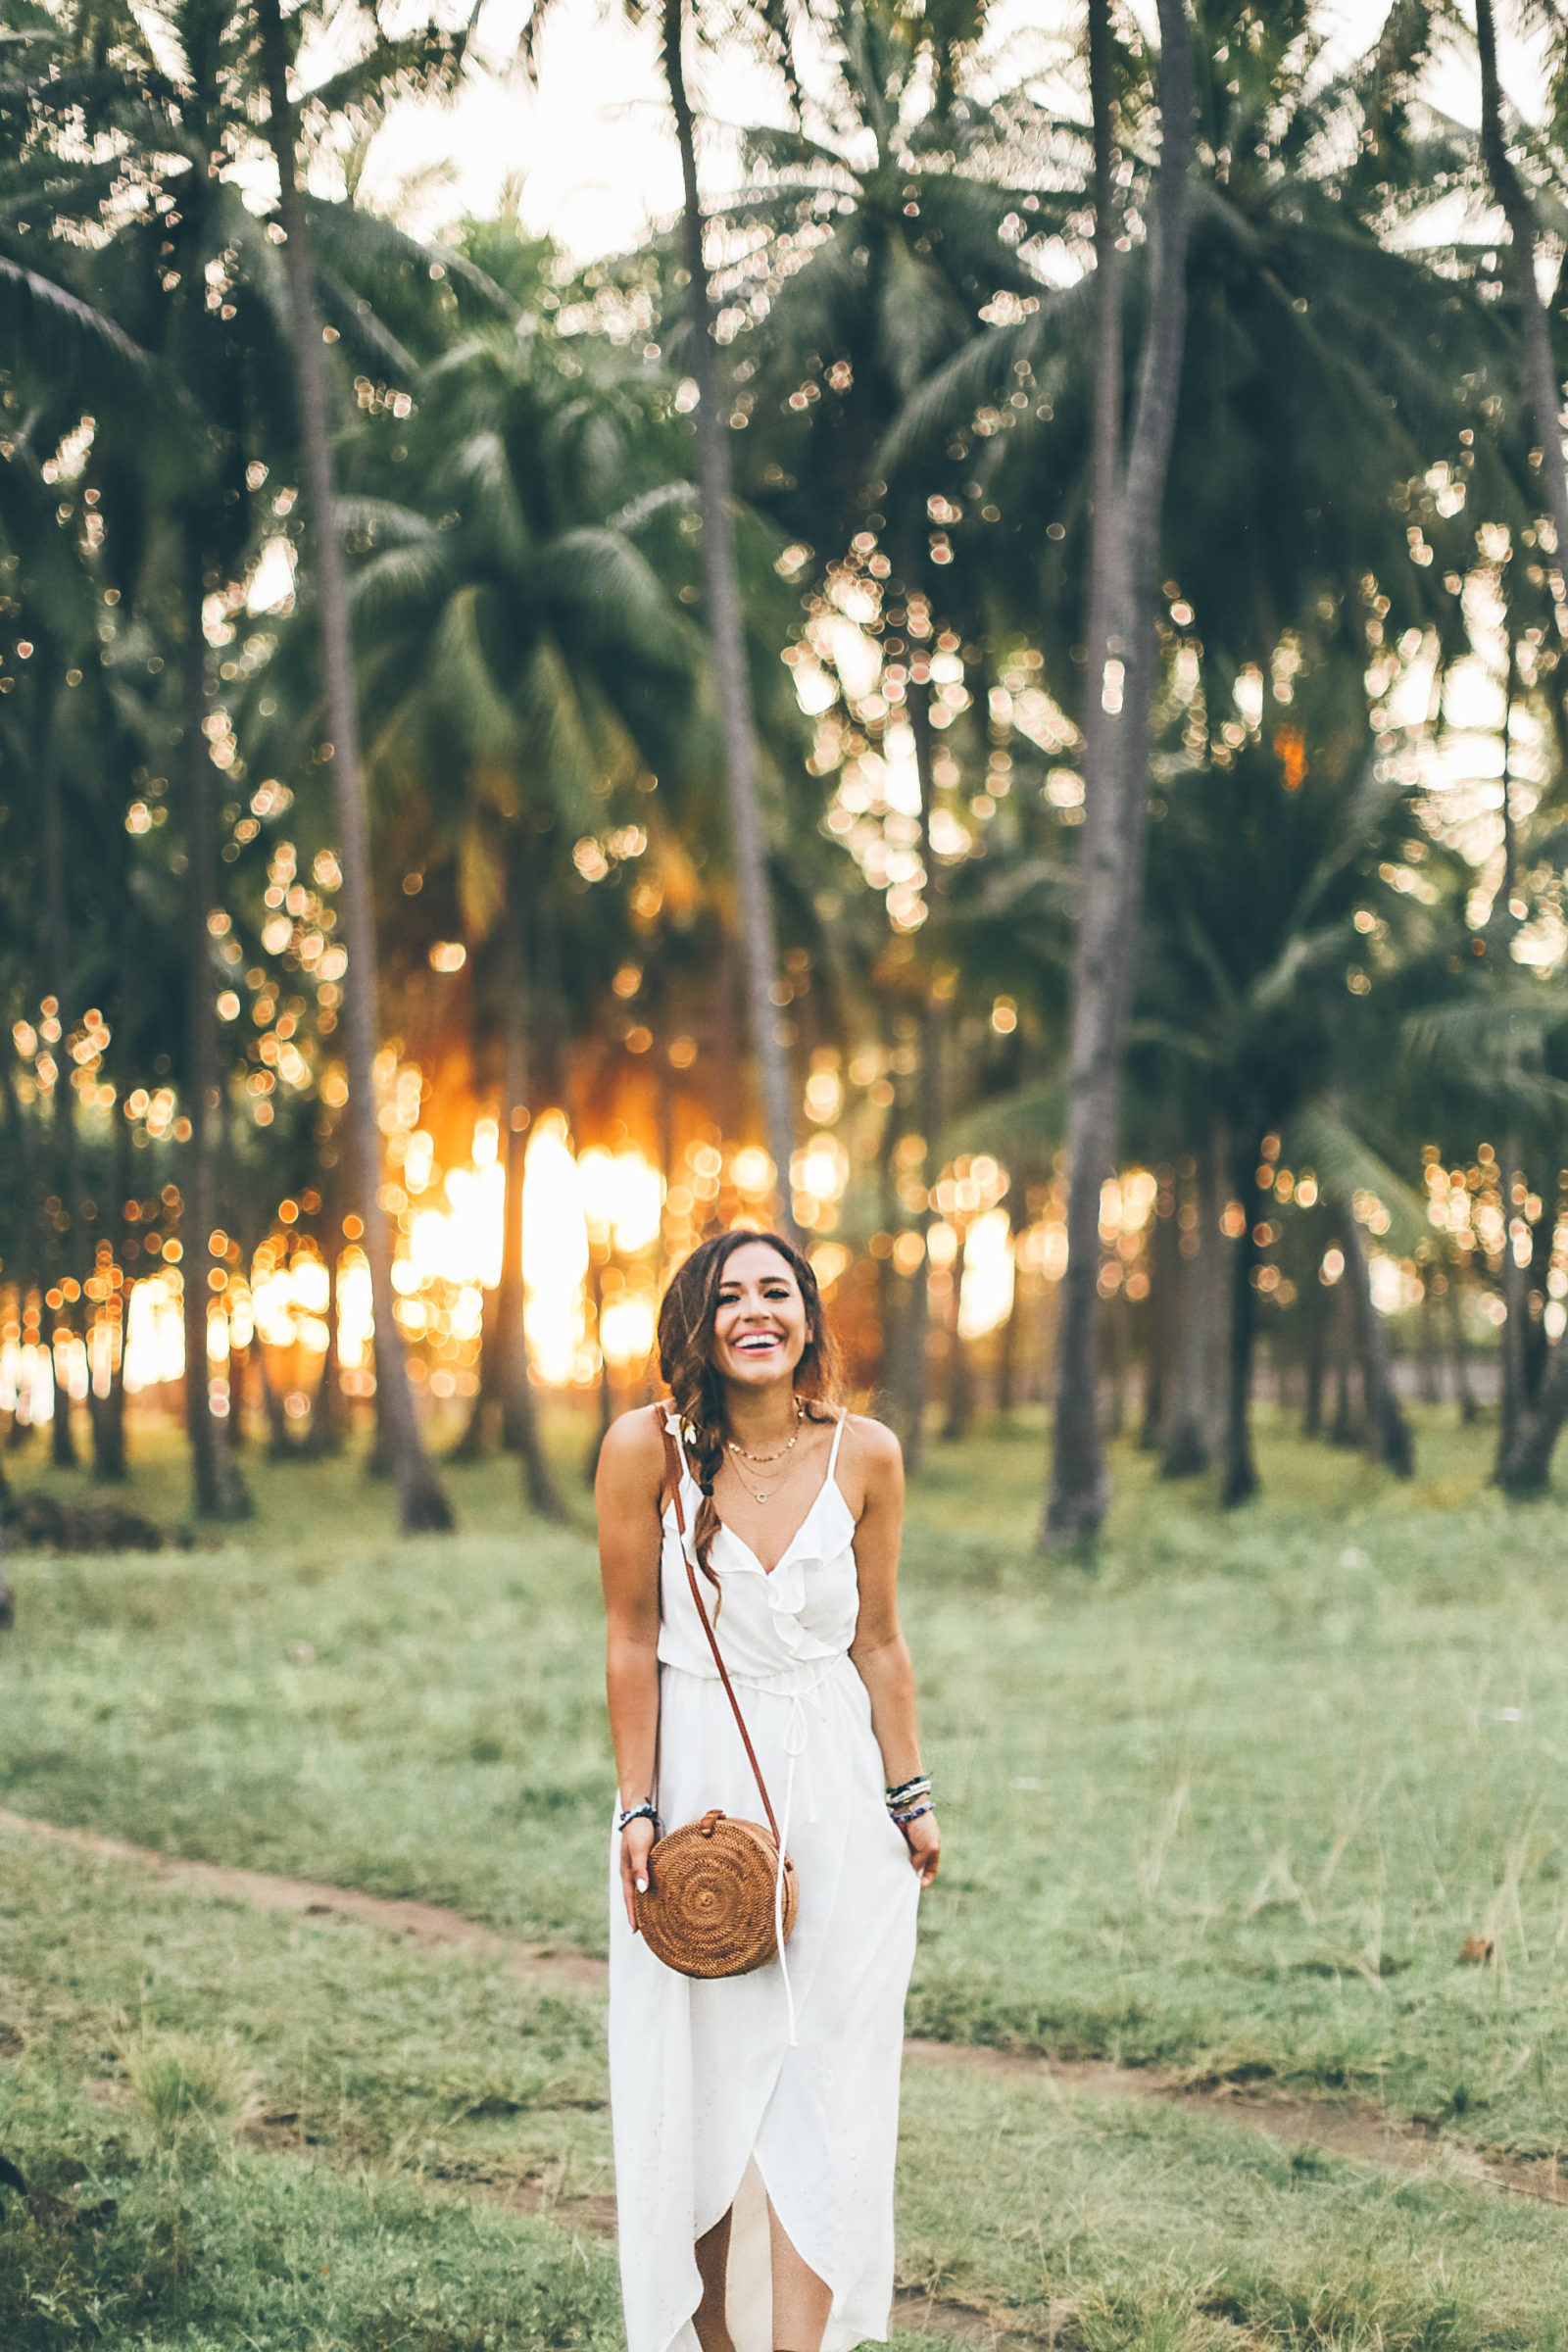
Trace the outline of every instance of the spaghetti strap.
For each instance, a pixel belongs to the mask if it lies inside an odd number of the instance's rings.
[[[837,1427],[832,1443],[824,1485],[833,1482],[839,1450],[847,1419],[847,1408],[840,1408]]]

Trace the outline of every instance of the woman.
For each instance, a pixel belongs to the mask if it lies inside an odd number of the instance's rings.
[[[704,1242],[674,1273],[660,1313],[660,1358],[677,1419],[682,1504],[702,1590],[798,1876],[799,1916],[784,1956],[746,1976],[694,1982],[664,1967],[637,1935],[635,1907],[656,1837],[714,1808],[755,1820],[759,1794],[692,1598],[666,1471],[662,1404],[623,1415],[606,1437],[598,1477],[600,1545],[608,1620],[608,1690],[619,1793],[611,1886],[611,2079],[627,2352],[733,2352],[725,2303],[732,2206],[753,2162],[767,2192],[774,2352],[837,2352],[887,2333],[893,2282],[893,2188],[904,2001],[912,1957],[918,1890],[935,1877],[941,1840],[918,1755],[912,1672],[894,1603],[904,1494],[899,1446],[884,1427],[831,1407],[833,1349],[810,1265],[781,1238],[738,1231]]]

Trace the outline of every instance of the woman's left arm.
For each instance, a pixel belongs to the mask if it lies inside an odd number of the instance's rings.
[[[856,1421],[857,1449],[865,1468],[865,1502],[856,1530],[855,1549],[859,1594],[858,1621],[850,1654],[868,1691],[873,1727],[888,1787],[898,1787],[921,1774],[913,1669],[897,1611],[897,1581],[904,1510],[904,1476],[901,1450],[896,1437],[878,1422]],[[936,1877],[941,1838],[934,1810],[903,1827],[912,1864],[924,1886]]]

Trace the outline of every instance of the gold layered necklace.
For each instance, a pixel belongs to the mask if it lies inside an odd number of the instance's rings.
[[[798,1396],[795,1401],[796,1427],[782,1447],[770,1454],[755,1454],[732,1439],[726,1441],[726,1448],[734,1462],[739,1480],[760,1503],[764,1503],[780,1490],[795,1466],[788,1458],[796,1449],[806,1417],[804,1403]],[[782,1461],[787,1465],[770,1487],[759,1488],[755,1483],[755,1471]],[[742,1463],[750,1464],[753,1476],[740,1467]]]

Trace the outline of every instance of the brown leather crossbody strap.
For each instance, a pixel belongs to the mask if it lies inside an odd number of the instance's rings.
[[[681,1461],[669,1423],[661,1411],[661,1423],[669,1479],[683,1555],[693,1598],[752,1769],[775,1845],[781,1844],[777,1824],[760,1768],[701,1593],[688,1539],[681,1495]]]

